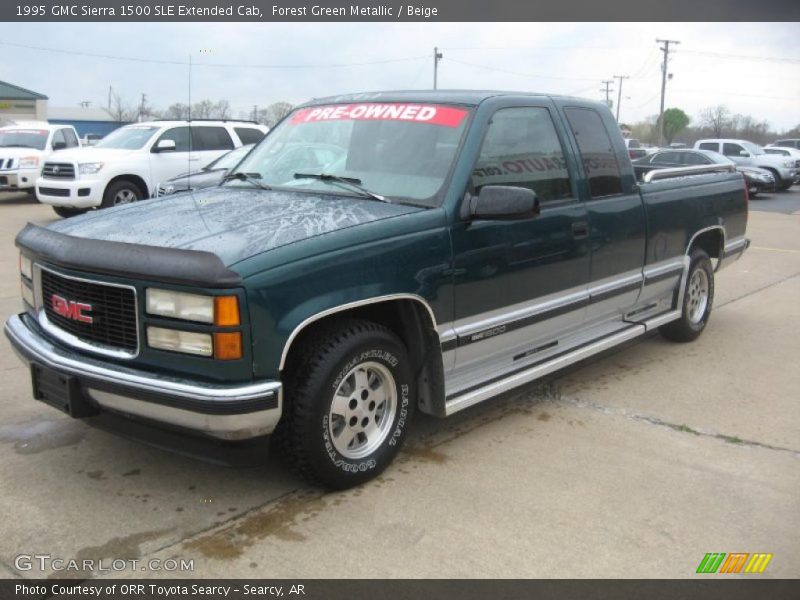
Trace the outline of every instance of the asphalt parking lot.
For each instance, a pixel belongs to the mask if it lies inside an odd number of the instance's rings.
[[[273,455],[257,468],[227,469],[159,451],[90,428],[31,399],[29,375],[3,338],[0,365],[3,389],[0,412],[0,511],[4,515],[0,549],[0,578],[59,575],[49,568],[24,570],[15,558],[22,554],[81,559],[140,559],[136,571],[61,574],[79,578],[93,575],[293,578],[308,577],[625,577],[691,577],[706,552],[769,552],[775,555],[762,577],[800,577],[800,321],[800,185],[791,191],[752,200],[748,233],[753,245],[743,258],[717,277],[715,309],[708,329],[696,343],[678,346],[653,336],[557,376],[544,385],[526,387],[442,421],[419,417],[404,453],[382,477],[358,489],[331,494],[304,484]],[[27,221],[42,223],[55,219],[51,209],[23,196],[0,194],[0,310],[5,317],[19,310],[18,261],[12,238]],[[141,565],[150,559],[194,559],[192,572],[141,572]]]

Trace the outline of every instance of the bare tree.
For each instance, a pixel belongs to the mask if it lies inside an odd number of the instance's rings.
[[[704,127],[710,128],[716,138],[721,138],[726,130],[732,127],[732,120],[729,109],[723,105],[719,105],[715,107],[710,107],[703,110],[700,115],[700,124]]]
[[[219,119],[223,120],[231,118],[231,110],[230,103],[226,100],[220,100],[214,104],[211,112],[213,117]]]
[[[126,123],[135,121],[138,114],[137,108],[133,107],[129,104],[123,101],[121,97],[116,92],[112,91],[111,94],[111,102],[108,111],[114,121],[121,123]]]
[[[162,114],[162,118],[180,120],[188,119],[190,115],[190,109],[189,105],[181,103],[176,103],[169,106]]]
[[[265,115],[264,124],[270,127],[272,127],[292,111],[294,107],[292,104],[284,101],[279,101],[268,106],[265,111]]]

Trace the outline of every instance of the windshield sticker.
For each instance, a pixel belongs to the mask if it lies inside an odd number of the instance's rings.
[[[375,103],[371,104],[361,104],[320,106],[298,110],[291,119],[289,123],[296,124],[345,120],[386,120],[424,123],[455,128],[459,126],[467,114],[467,110],[447,106],[435,105]]]
[[[24,134],[41,135],[45,135],[48,133],[47,130],[39,130],[17,129],[3,129],[0,133],[7,133]]]

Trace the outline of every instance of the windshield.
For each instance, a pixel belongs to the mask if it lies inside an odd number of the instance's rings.
[[[139,126],[125,126],[110,133],[97,143],[95,147],[100,148],[123,149],[135,150],[143,147],[158,129],[157,127]]]
[[[48,135],[48,130],[20,129],[11,130],[7,129],[5,130],[0,130],[0,147],[26,147],[40,150],[44,150],[46,146]]]
[[[310,107],[297,110],[269,133],[266,137],[237,167],[237,171],[260,175],[260,181],[268,187],[352,195],[363,195],[336,182],[336,178],[346,178],[360,185],[371,193],[396,201],[433,206],[438,204],[438,193],[449,173],[467,123],[468,110],[461,107],[438,105],[365,103]],[[252,185],[246,182],[234,180],[227,185]],[[327,177],[302,177],[302,175],[323,175]]]
[[[208,164],[205,168],[205,170],[229,170],[238,164],[245,155],[254,147],[251,143],[250,145],[242,146],[227,153]]]
[[[766,154],[765,153],[762,147],[757,145],[750,142],[741,142],[741,145],[745,147],[751,154],[756,155]]]

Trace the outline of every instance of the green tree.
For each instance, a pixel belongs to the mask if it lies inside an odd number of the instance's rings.
[[[663,116],[663,131],[667,144],[671,144],[676,135],[688,127],[690,121],[690,117],[685,112],[678,108],[669,108],[664,111]]]

